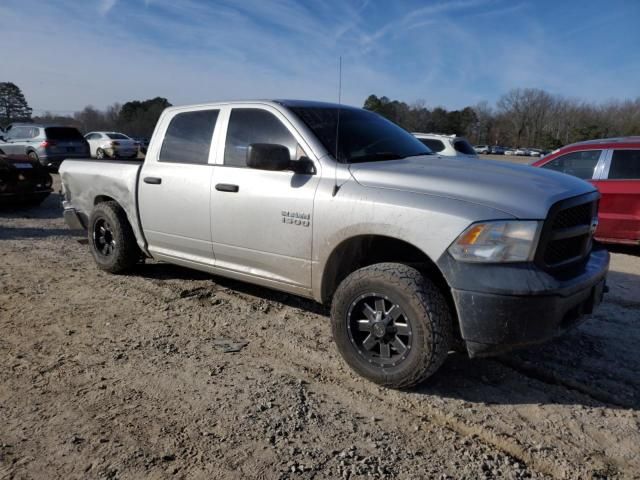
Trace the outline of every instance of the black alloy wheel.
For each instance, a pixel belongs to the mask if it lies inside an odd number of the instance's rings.
[[[380,366],[395,366],[405,360],[411,349],[413,335],[410,320],[399,304],[391,300],[387,296],[372,292],[361,295],[352,302],[348,311],[348,322],[347,327],[350,340],[360,355],[368,362]]]
[[[105,218],[97,218],[94,224],[93,233],[93,240],[95,251],[105,257],[111,256],[115,251],[117,245],[112,226],[110,224]]]

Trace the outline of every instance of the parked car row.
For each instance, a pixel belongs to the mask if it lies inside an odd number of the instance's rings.
[[[549,152],[542,149],[534,148],[518,148],[497,146],[485,145],[477,145],[473,147],[476,153],[481,154],[506,155],[517,156],[525,156],[538,157],[546,155]]]
[[[0,132],[0,154],[9,155],[25,156],[56,172],[61,163],[65,159],[93,157],[98,159],[107,158],[137,158],[138,152],[142,150],[142,142],[134,140],[124,134],[116,132],[91,132],[83,136],[79,130],[69,126],[26,123],[13,123]],[[145,146],[143,153],[147,150]]]
[[[65,126],[15,123],[0,132],[0,200],[11,198],[24,202],[38,203],[47,197],[51,182],[43,175],[47,168],[56,171],[63,160],[90,157],[98,159],[136,159],[139,152],[146,153],[149,142],[146,138],[133,139],[122,133],[101,131],[90,132],[83,136],[76,128]],[[600,221],[596,235],[599,241],[636,244],[640,243],[640,138],[635,138],[597,140],[566,146],[540,160],[534,161],[533,165],[560,171],[592,182],[602,193]],[[479,153],[484,154],[542,157],[548,152],[534,148],[505,148],[501,146],[479,145],[472,147],[466,139],[458,136],[433,133],[413,133],[418,140],[436,154],[449,157],[477,157]]]

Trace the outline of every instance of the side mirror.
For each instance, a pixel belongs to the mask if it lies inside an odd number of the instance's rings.
[[[283,145],[260,143],[249,144],[247,151],[246,165],[250,168],[274,171],[282,171],[291,168],[291,159],[289,149]]]

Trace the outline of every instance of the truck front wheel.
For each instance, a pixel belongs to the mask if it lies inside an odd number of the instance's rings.
[[[357,270],[346,278],[339,286],[334,296],[331,311],[332,333],[339,351],[345,360],[357,373],[374,382],[391,388],[407,388],[422,382],[432,375],[444,362],[448,354],[452,333],[452,316],[445,297],[435,284],[415,269],[405,265],[393,263],[380,263]]]
[[[124,211],[116,202],[108,201],[97,205],[94,209],[89,220],[88,237],[91,252],[98,267],[108,272],[117,274],[125,272],[133,267],[140,257],[140,251],[137,245],[135,237]]]

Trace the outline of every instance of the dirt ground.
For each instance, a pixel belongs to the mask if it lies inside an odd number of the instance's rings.
[[[150,261],[127,276],[111,276],[96,269],[87,248],[62,222],[58,194],[53,195],[39,208],[0,213],[0,479],[45,478],[265,478],[640,478],[640,252],[620,250],[613,254],[609,283],[612,289],[596,314],[579,328],[550,344],[494,359],[472,360],[452,353],[444,367],[426,385],[404,392],[382,389],[353,374],[340,359],[331,340],[327,312],[317,304],[297,297]]]

